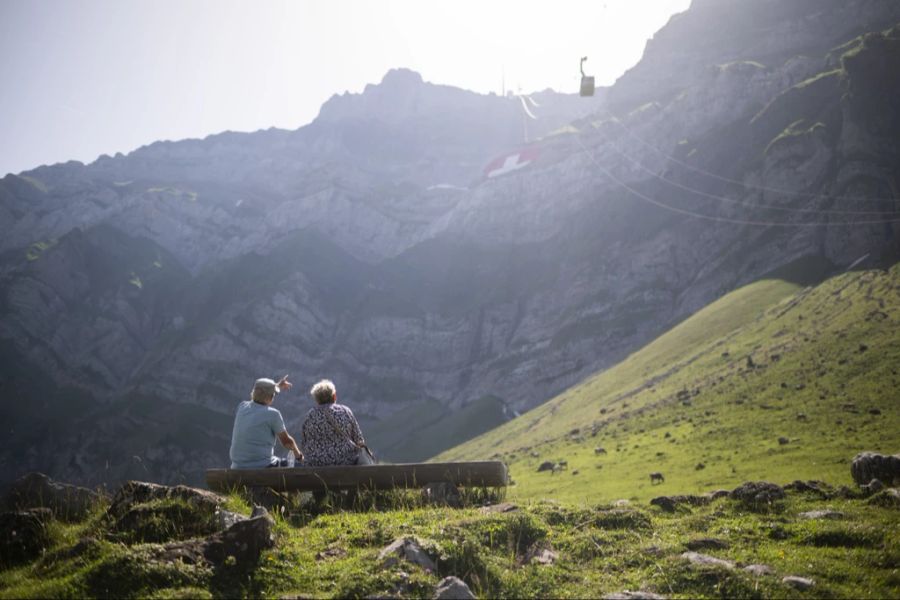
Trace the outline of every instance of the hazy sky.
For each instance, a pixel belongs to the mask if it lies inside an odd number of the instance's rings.
[[[578,91],[578,58],[587,54],[586,71],[596,76],[598,85],[610,84],[640,58],[645,43],[673,14],[686,9],[690,0],[556,0],[552,1],[308,0],[0,0],[0,175],[71,159],[91,162],[103,153],[127,152],[156,140],[201,137],[224,130],[249,131],[273,126],[293,129],[314,120],[322,103],[335,93],[360,92],[367,83],[378,83],[389,68],[408,67],[420,72],[425,80],[483,92],[500,91],[504,71],[507,89],[533,91],[549,87],[562,91]]]

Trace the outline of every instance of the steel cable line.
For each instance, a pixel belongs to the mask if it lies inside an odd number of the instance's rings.
[[[585,146],[580,137],[576,133],[576,138],[583,151],[594,165],[607,177],[615,183],[639,198],[656,206],[675,213],[711,221],[745,225],[781,227],[836,226],[862,225],[900,223],[900,218],[888,220],[845,222],[806,222],[790,223],[784,222],[741,219],[708,215],[672,206],[650,197],[637,190],[617,177],[598,162],[589,149]]]
[[[652,176],[673,186],[688,192],[726,203],[745,206],[752,208],[766,209],[786,212],[843,215],[867,215],[900,216],[900,211],[864,211],[829,209],[799,208],[781,206],[769,204],[750,202],[709,193],[683,184],[658,174],[636,159],[616,147],[614,142],[609,140],[612,150],[639,168]]]
[[[800,195],[810,197],[835,200],[845,200],[854,201],[859,199],[847,196],[839,195],[817,194],[810,192],[791,191],[778,188],[746,183],[741,181],[722,176],[704,169],[696,167],[678,159],[635,134],[607,109],[601,109],[609,116],[611,121],[623,129],[628,135],[670,161],[687,169],[721,181],[738,185],[747,188],[752,188],[761,191],[787,195]],[[889,203],[897,203],[900,199],[895,198],[872,198],[868,200]],[[897,213],[899,210],[885,211]]]

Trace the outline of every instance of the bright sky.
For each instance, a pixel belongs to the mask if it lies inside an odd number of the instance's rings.
[[[506,88],[528,92],[548,88],[575,93],[578,88],[578,60],[587,55],[586,71],[596,76],[598,85],[610,84],[641,57],[646,40],[676,12],[685,10],[691,0],[514,0],[253,0],[0,0],[0,175],[72,159],[90,163],[100,155],[127,152],[156,140],[201,137],[226,130],[249,131],[271,127],[293,129],[313,121],[322,103],[335,93],[360,92],[367,83],[377,83],[390,68],[406,67],[420,72],[426,81],[499,94],[505,72]]]

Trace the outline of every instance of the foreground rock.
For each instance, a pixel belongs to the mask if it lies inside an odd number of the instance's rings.
[[[877,478],[889,486],[900,484],[900,455],[886,455],[869,452],[864,452],[857,455],[853,460],[851,466],[851,474],[855,482],[860,486],[865,485]]]
[[[158,500],[181,500],[198,511],[214,514],[224,502],[224,498],[210,491],[182,485],[170,486],[138,481],[130,481],[122,485],[114,496],[108,510],[109,514],[117,518],[121,517],[135,506]]]
[[[47,532],[46,526],[53,516],[51,510],[47,508],[37,508],[21,511],[7,512],[0,514],[0,563],[6,565],[27,561],[39,556],[50,543],[50,538]]]
[[[449,576],[441,580],[436,587],[433,600],[475,600],[476,596],[472,592],[466,583],[457,577],[453,576]]]
[[[30,473],[15,481],[8,491],[3,503],[5,509],[15,511],[36,508],[49,508],[57,518],[69,521],[84,519],[102,497],[99,493],[82,487],[56,482],[41,473]]]
[[[395,539],[392,543],[381,550],[378,555],[378,559],[384,567],[392,567],[398,565],[401,560],[416,564],[429,571],[434,572],[438,569],[433,560],[425,551],[422,547],[420,541],[415,536],[407,536]]]
[[[207,536],[221,530],[227,530],[247,517],[219,509],[225,499],[209,491],[182,486],[173,487],[130,480],[117,491],[107,512],[108,517],[112,522],[110,529],[110,538],[117,541],[132,542],[163,542]]]
[[[665,596],[650,592],[642,591],[629,591],[616,592],[603,596],[603,600],[666,600]]]
[[[211,535],[205,539],[174,543],[164,546],[160,553],[160,558],[169,562],[180,561],[188,564],[201,565],[206,563],[214,567],[221,567],[225,565],[239,569],[249,569],[256,565],[262,552],[275,545],[273,536],[274,520],[263,507],[256,507],[250,518],[236,523],[224,531]]]

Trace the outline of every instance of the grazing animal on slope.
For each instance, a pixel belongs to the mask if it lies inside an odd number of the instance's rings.
[[[662,473],[658,472],[654,472],[649,474],[651,485],[655,483],[664,483],[665,479]]]

